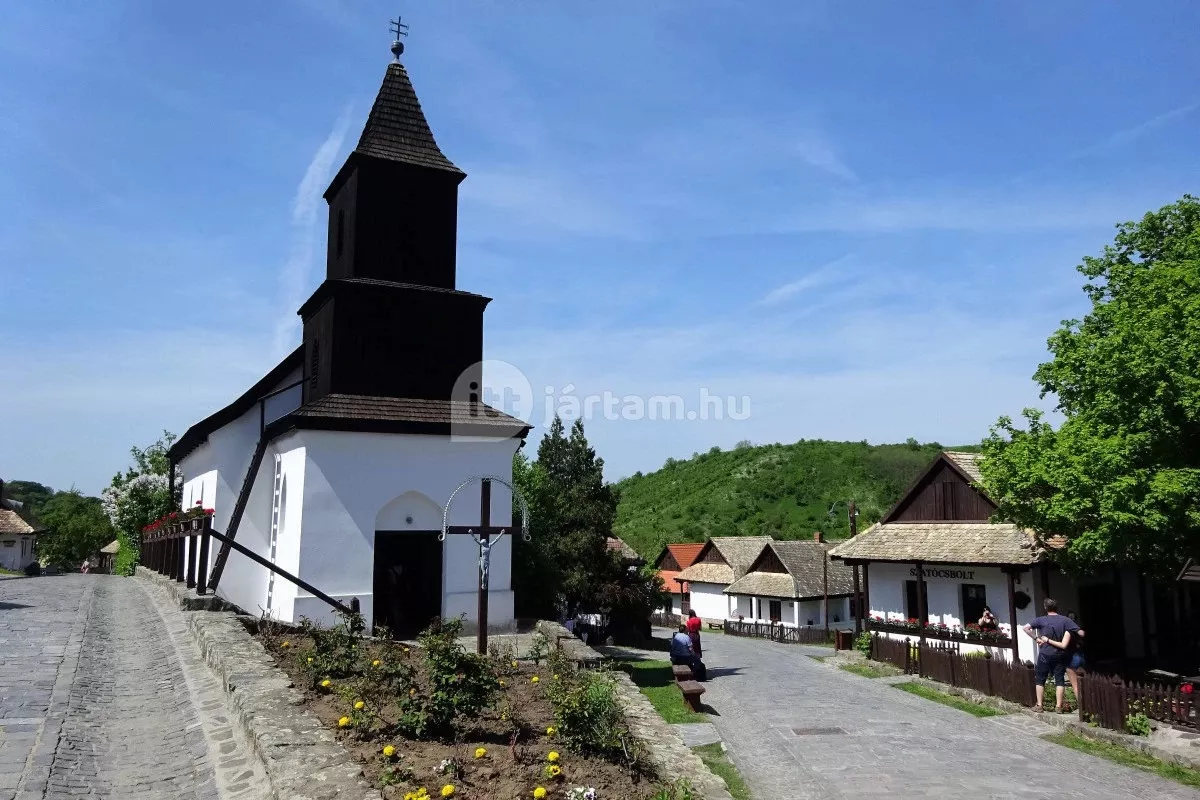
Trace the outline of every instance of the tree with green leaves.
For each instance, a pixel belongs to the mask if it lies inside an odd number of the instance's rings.
[[[606,547],[616,517],[617,493],[603,479],[603,462],[586,440],[582,420],[575,420],[568,435],[561,419],[556,418],[540,443],[536,461],[530,461],[519,452],[514,460],[514,484],[523,492],[530,506],[531,542],[515,542],[513,574],[519,616],[551,616],[564,606],[566,611],[605,611],[614,619],[643,620],[661,603],[661,584],[651,570],[630,570]]]
[[[114,530],[99,498],[85,496],[76,490],[57,492],[38,507],[38,520],[44,529],[38,538],[38,557],[44,563],[75,568],[85,559],[93,556],[114,538]]]
[[[174,488],[168,486],[169,461],[167,451],[177,436],[165,430],[161,438],[145,448],[131,447],[132,466],[114,476],[112,484],[102,492],[103,506],[121,544],[114,566],[115,574],[131,575],[139,559],[141,532],[146,525],[177,508],[181,498],[182,483],[177,476]]]
[[[1115,564],[1135,567],[1151,575],[1168,576],[1178,571],[1185,559],[1200,553],[1200,200],[1187,194],[1178,202],[1119,226],[1115,240],[1099,256],[1085,257],[1078,269],[1089,280],[1084,287],[1093,307],[1083,320],[1068,320],[1049,338],[1051,360],[1039,366],[1034,376],[1044,396],[1054,394],[1064,421],[1055,429],[1037,410],[1025,409],[1023,426],[1002,416],[984,443],[983,480],[990,496],[999,503],[998,516],[1048,537],[1064,536],[1067,544],[1054,556],[1065,566],[1078,572]]]

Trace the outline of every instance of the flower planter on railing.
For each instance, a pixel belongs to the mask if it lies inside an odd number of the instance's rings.
[[[989,647],[1012,647],[1012,639],[1002,633],[957,628],[953,628],[942,623],[932,623],[924,627],[924,638],[972,644]],[[888,621],[878,618],[873,618],[868,621],[868,630],[893,633],[918,638],[922,636],[922,627],[916,620],[900,621]]]

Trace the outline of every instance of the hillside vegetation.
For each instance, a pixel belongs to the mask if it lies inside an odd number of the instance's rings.
[[[846,501],[855,500],[859,511],[858,526],[860,533],[880,518],[943,447],[937,443],[921,444],[911,439],[905,444],[870,445],[864,442],[800,441],[795,443],[754,446],[744,442],[728,452],[716,448],[685,461],[668,460],[662,469],[646,475],[638,473],[615,484],[620,494],[614,531],[646,558],[653,559],[667,543],[703,541],[707,536],[770,535],[782,539],[807,538],[819,530],[832,540],[850,535]],[[974,451],[979,447],[955,447]]]

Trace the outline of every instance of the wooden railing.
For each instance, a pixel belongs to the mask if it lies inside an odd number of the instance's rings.
[[[1141,713],[1149,718],[1169,725],[1192,729],[1199,727],[1197,717],[1197,702],[1194,694],[1181,688],[1154,683],[1127,683],[1117,676],[1090,674],[1080,675],[1080,690],[1079,705],[1080,719],[1112,730],[1126,731],[1128,716]]]
[[[871,659],[891,664],[909,674],[916,672],[917,659],[916,644],[910,639],[896,639],[882,636],[877,633],[871,637]]]
[[[305,581],[293,575],[211,527],[211,515],[162,526],[155,530],[142,533],[141,564],[146,567],[178,582],[184,582],[188,588],[194,588],[199,596],[208,592],[207,575],[211,540],[215,539],[228,548],[236,551],[345,614],[358,614],[360,606],[357,598],[352,598],[349,605],[341,603]]]
[[[793,627],[770,622],[729,620],[724,624],[724,632],[728,635],[769,639],[778,642],[802,644],[828,644],[834,641],[834,631],[816,627]]]

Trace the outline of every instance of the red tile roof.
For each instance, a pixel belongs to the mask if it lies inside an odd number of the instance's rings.
[[[703,548],[705,543],[686,544],[669,544],[666,546],[679,565],[680,570],[685,569],[693,564]]]
[[[673,594],[683,594],[686,590],[686,582],[680,582],[676,578],[680,571],[692,565],[704,547],[704,543],[684,543],[682,544],[667,544],[666,548],[679,565],[680,570],[659,570],[659,574],[663,581],[667,591]]]

